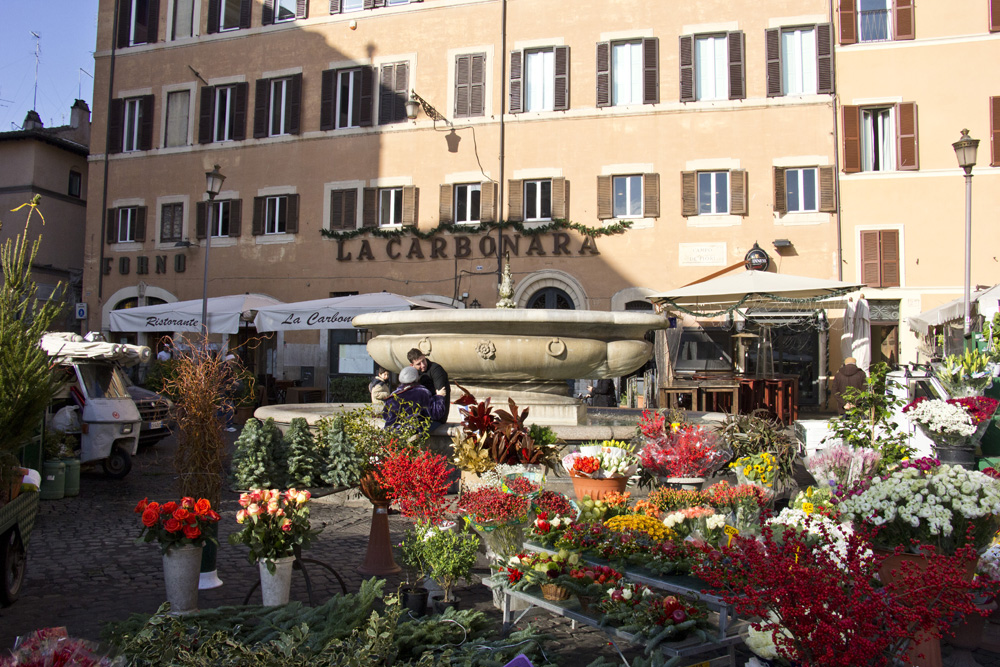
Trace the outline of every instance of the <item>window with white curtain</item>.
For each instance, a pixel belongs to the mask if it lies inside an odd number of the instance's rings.
[[[194,0],[174,0],[173,11],[173,30],[171,38],[175,40],[192,36],[194,24]]]
[[[873,107],[861,109],[861,129],[862,171],[891,171],[895,169],[895,121],[892,107]]]
[[[643,104],[642,71],[642,41],[615,43],[611,47],[612,65],[612,105]]]
[[[720,100],[729,98],[728,67],[728,44],[726,35],[700,36],[696,38],[695,52],[696,96],[697,100]]]
[[[550,49],[526,51],[524,57],[524,110],[529,112],[538,111],[550,111],[554,109],[554,90],[555,86],[554,73],[554,50]]]
[[[166,147],[188,146],[188,134],[190,103],[190,90],[185,90],[169,92],[167,98],[167,108],[165,142]]]
[[[815,94],[817,90],[817,67],[816,32],[814,28],[796,28],[783,30],[781,35],[782,43],[782,77],[784,95],[809,94]]]

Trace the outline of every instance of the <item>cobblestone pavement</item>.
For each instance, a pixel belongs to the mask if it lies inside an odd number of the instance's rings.
[[[38,628],[65,625],[73,636],[98,640],[103,623],[123,619],[133,612],[153,613],[164,599],[160,557],[157,544],[135,543],[141,523],[133,510],[137,501],[145,497],[162,502],[179,496],[172,465],[175,442],[172,437],[138,452],[132,472],[123,480],[109,479],[98,470],[83,473],[79,497],[42,502],[28,550],[28,571],[19,602],[0,610],[0,649],[11,647],[17,636]],[[330,564],[343,577],[349,592],[356,592],[362,579],[355,569],[366,552],[371,510],[367,502],[342,494],[316,499],[312,507],[313,523],[326,525],[305,556]],[[236,527],[237,493],[223,492],[219,541],[218,572],[225,585],[199,594],[201,608],[241,604],[258,578],[257,568],[247,562],[245,548],[228,545],[227,537]],[[523,620],[553,636],[545,645],[546,656],[565,666],[585,665],[601,654],[614,661],[617,654],[601,631],[588,627],[573,628],[569,621],[535,609]],[[495,619],[499,630],[501,615],[492,605],[491,593],[482,585],[472,584],[457,591],[465,607],[473,607]],[[339,581],[322,567],[308,566],[315,599],[319,603],[340,592]],[[304,578],[295,573],[291,593],[293,600],[308,601]],[[1000,655],[979,651],[975,657],[983,667],[1000,667]],[[394,540],[399,537],[409,523],[395,514],[389,520]],[[622,646],[628,659],[638,654],[637,650]],[[396,587],[400,578],[390,576],[387,590]],[[746,655],[742,650],[736,663],[743,664]],[[488,571],[476,570],[479,576],[489,575]],[[257,591],[251,602],[261,601]]]

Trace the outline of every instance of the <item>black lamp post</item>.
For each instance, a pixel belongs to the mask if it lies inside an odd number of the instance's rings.
[[[202,304],[202,321],[205,337],[207,342],[209,332],[207,315],[209,259],[212,235],[215,222],[213,215],[213,202],[221,190],[225,177],[219,170],[219,165],[214,165],[214,169],[210,172],[206,172],[206,190],[209,200],[204,261],[203,295]]]
[[[970,336],[971,330],[971,306],[970,302],[971,280],[971,236],[972,228],[971,224],[972,214],[971,206],[972,198],[972,168],[976,165],[979,140],[970,138],[967,129],[963,129],[960,139],[952,144],[955,151],[958,163],[965,173],[966,206],[965,227],[965,266],[963,310],[964,314],[964,335],[967,340]]]

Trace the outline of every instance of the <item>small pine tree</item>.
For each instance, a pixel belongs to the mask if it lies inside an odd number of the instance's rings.
[[[291,420],[290,426],[284,437],[284,441],[287,452],[287,484],[291,487],[314,487],[320,484],[324,463],[317,445],[316,440],[309,428],[307,421],[303,418],[295,418]]]
[[[275,452],[279,449],[283,450],[282,436],[273,419],[269,418],[264,422],[251,418],[246,423],[237,441],[231,465],[234,486],[241,489],[260,488],[280,488],[284,481],[285,469],[276,467]]]
[[[326,455],[326,466],[322,476],[322,481],[326,484],[333,487],[350,487],[355,486],[360,482],[361,470],[355,446],[348,437],[344,429],[344,419],[340,416],[321,420],[318,424],[318,448],[324,451]]]

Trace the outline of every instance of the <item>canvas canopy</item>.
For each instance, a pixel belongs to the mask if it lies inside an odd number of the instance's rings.
[[[386,292],[380,292],[274,305],[258,309],[254,324],[259,332],[298,330],[351,329],[353,317],[363,314],[407,310],[419,308],[443,308],[441,305],[419,299]]]
[[[912,330],[922,335],[927,335],[930,327],[940,326],[949,322],[964,319],[964,298],[959,298],[923,312],[918,315],[907,318],[907,322]],[[989,320],[1000,310],[1000,284],[987,289],[975,291],[970,295],[970,307],[978,308],[978,312]]]
[[[112,331],[129,332],[172,331],[197,332],[203,331],[202,316],[202,299],[162,304],[110,311],[110,327]],[[208,298],[207,304],[209,333],[220,334],[238,334],[241,320],[248,322],[254,311],[266,306],[281,304],[279,300],[260,294],[244,294]]]
[[[88,341],[78,334],[63,332],[49,332],[42,337],[40,344],[43,350],[58,363],[69,362],[82,359],[96,359],[106,361],[114,361],[126,366],[149,362],[152,353],[149,348],[145,346],[112,343],[101,341]]]

